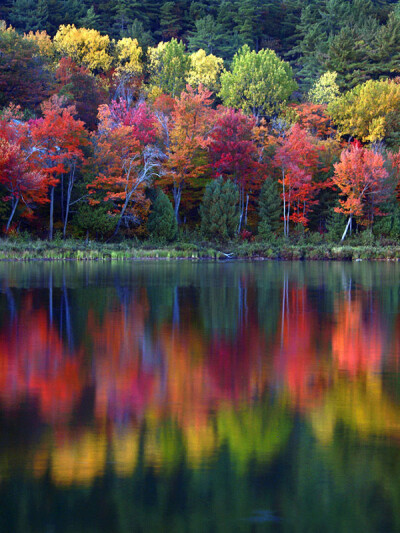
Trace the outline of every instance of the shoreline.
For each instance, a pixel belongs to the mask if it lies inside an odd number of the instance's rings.
[[[67,240],[63,242],[3,240],[0,243],[0,262],[57,261],[97,261],[180,260],[199,261],[203,260],[220,261],[233,261],[237,260],[256,261],[276,260],[277,261],[358,261],[362,260],[375,261],[400,261],[400,245],[340,245],[333,243],[316,244],[304,243],[283,243],[253,242],[230,243],[218,245],[210,243],[199,245],[192,243],[178,243],[167,245],[160,245],[147,243],[139,244],[127,242],[109,244],[105,243]]]

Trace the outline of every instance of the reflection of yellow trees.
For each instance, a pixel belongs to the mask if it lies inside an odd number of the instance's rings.
[[[107,441],[104,432],[98,433],[89,430],[78,437],[63,435],[62,441],[53,444],[52,441],[43,443],[36,454],[33,466],[33,471],[36,477],[44,475],[48,470],[53,481],[56,485],[69,486],[74,484],[87,486],[91,485],[95,478],[103,474],[106,461]]]
[[[33,459],[25,466],[37,477],[43,477],[48,471],[55,485],[64,486],[89,486],[109,468],[120,477],[127,477],[133,474],[140,459],[145,467],[170,472],[175,470],[184,462],[194,468],[212,463],[222,446],[227,449],[232,460],[239,470],[244,471],[250,462],[267,463],[285,447],[291,428],[291,419],[283,403],[272,405],[258,405],[254,407],[243,405],[239,411],[226,404],[214,416],[209,416],[208,423],[200,426],[196,423],[180,426],[173,418],[156,418],[151,412],[141,427],[128,426],[121,430],[114,429],[110,434],[103,429],[92,429],[80,434],[67,433],[53,440],[50,434],[46,434],[44,440],[37,449]]]
[[[400,413],[397,406],[385,395],[382,389],[380,376],[369,375],[355,380],[350,380],[343,378],[339,378],[333,387],[327,394],[323,405],[310,413],[310,417],[313,429],[316,435],[321,442],[326,444],[330,442],[338,424],[343,424],[355,431],[363,437],[382,436],[400,438]]]
[[[115,473],[121,477],[130,476],[134,471],[137,464],[139,451],[140,433],[138,429],[128,427],[119,432],[114,434],[112,438],[112,458],[114,462]]]

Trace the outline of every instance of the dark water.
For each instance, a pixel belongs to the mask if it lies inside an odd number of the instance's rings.
[[[108,532],[325,532],[400,532],[400,266],[395,264],[341,263],[146,263],[119,264],[71,263],[0,264],[0,532]]]

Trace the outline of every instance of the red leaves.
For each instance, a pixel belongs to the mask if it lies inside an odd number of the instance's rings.
[[[55,186],[59,181],[57,176],[67,171],[70,162],[75,159],[83,159],[83,154],[81,148],[86,142],[86,134],[83,122],[74,118],[75,112],[74,106],[64,107],[65,102],[63,98],[55,96],[42,104],[42,108],[43,118],[37,119],[30,122],[30,135],[33,146],[34,158],[38,166],[45,174],[49,186]]]
[[[306,226],[308,222],[307,214],[310,208],[315,202],[314,198],[319,185],[313,182],[313,176],[317,169],[319,149],[311,140],[300,126],[296,124],[292,128],[290,132],[277,149],[274,158],[274,162],[275,166],[281,169],[282,178],[278,181],[282,184],[282,197],[284,201],[284,214],[285,234],[288,235],[289,231],[289,220]]]
[[[31,216],[33,205],[47,202],[46,193],[46,186],[43,173],[41,169],[37,169],[32,165],[32,161],[30,157],[32,153],[27,142],[27,129],[26,124],[22,123],[6,113],[7,119],[0,120],[0,184],[7,190],[7,195],[3,197],[3,201],[7,202],[11,202],[11,213],[6,228],[8,230],[18,205],[23,208],[22,214],[26,217]]]
[[[258,166],[256,161],[257,155],[257,150],[252,138],[252,134],[256,119],[248,117],[240,112],[232,109],[227,109],[223,110],[220,108],[216,123],[211,135],[210,152],[214,171],[216,176],[222,175],[226,179],[230,179],[239,185],[248,188],[255,183]]]
[[[95,152],[93,162],[97,175],[95,180],[87,187],[92,195],[96,190],[105,191],[104,201],[110,201],[114,204],[112,211],[119,214],[118,228],[124,216],[127,223],[132,222],[135,226],[147,216],[150,202],[145,198],[145,189],[158,164],[159,152],[152,144],[155,142],[157,133],[155,117],[144,102],[133,108],[128,108],[125,101],[118,103],[114,101],[111,105],[100,106],[99,115],[100,121],[98,133],[94,138]],[[90,204],[94,204],[97,200],[91,200]]]
[[[330,117],[326,113],[327,105],[323,105],[308,103],[298,105],[295,109],[298,116],[298,125],[312,135],[321,138],[325,138],[329,137],[333,134],[333,130]]]

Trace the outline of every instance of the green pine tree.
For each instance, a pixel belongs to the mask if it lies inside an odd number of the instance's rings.
[[[200,49],[205,50],[207,54],[213,54],[219,56],[224,53],[224,39],[225,41],[224,31],[222,25],[216,21],[212,15],[208,15],[195,21],[195,30],[189,35],[188,46],[190,51],[196,51]]]
[[[335,241],[340,241],[346,226],[347,220],[346,216],[341,213],[337,213],[336,211],[332,210],[328,218],[326,223],[327,235],[328,240]]]
[[[280,230],[282,225],[281,221],[282,211],[281,199],[278,190],[277,183],[270,178],[267,178],[262,187],[259,199],[259,217],[258,234],[263,238],[270,238],[272,234]]]
[[[222,176],[207,185],[200,209],[202,233],[208,238],[218,240],[225,240],[234,236],[237,230],[239,221],[239,212],[238,208],[239,194],[237,186],[229,180],[224,182]]]
[[[400,208],[397,201],[396,197],[395,197],[389,201],[381,207],[381,210],[384,214],[384,216],[376,217],[373,227],[373,233],[377,236],[383,236],[394,240],[398,242],[400,241]]]
[[[109,213],[110,206],[103,203],[95,206],[91,206],[84,202],[78,209],[72,220],[72,225],[78,229],[85,237],[90,235],[96,238],[105,238],[111,235],[115,229],[116,223],[116,217],[110,216]]]
[[[128,29],[127,36],[133,39],[137,39],[139,44],[144,51],[149,47],[155,45],[154,40],[150,31],[146,31],[143,23],[140,19],[135,18],[131,24]]]
[[[94,9],[94,8],[93,4],[91,7],[87,9],[86,13],[80,20],[80,26],[85,28],[94,29],[98,29],[99,25],[100,18],[96,13]]]
[[[182,13],[180,7],[179,2],[168,1],[163,3],[160,12],[160,27],[159,34],[163,40],[168,40],[172,38],[177,37],[182,33]]]
[[[17,31],[23,32],[36,31],[37,27],[37,5],[38,3],[34,0],[14,0],[11,10],[9,15],[10,21]]]
[[[177,223],[173,208],[170,201],[163,191],[159,190],[152,207],[147,224],[147,228],[151,237],[155,237],[158,239],[165,241],[171,241],[175,239],[177,234]]]

